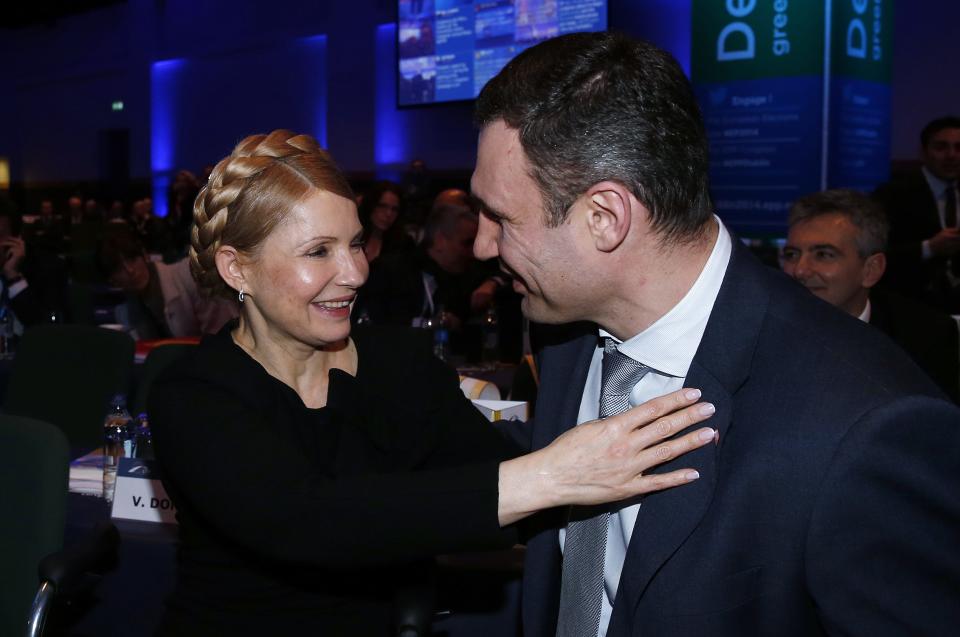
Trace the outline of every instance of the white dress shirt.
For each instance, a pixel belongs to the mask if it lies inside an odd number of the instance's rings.
[[[719,230],[717,239],[705,266],[690,290],[671,310],[642,332],[621,343],[618,348],[622,353],[650,367],[651,371],[634,387],[629,400],[632,407],[651,399],[682,388],[691,363],[700,343],[730,259],[731,249],[731,237],[719,218],[715,217]],[[632,504],[610,514],[604,568],[604,590],[598,636],[605,637],[609,623],[622,569],[640,505]],[[597,419],[599,412],[603,347],[599,346],[594,353],[584,388],[578,418],[578,424]],[[563,550],[566,529],[560,529],[560,545]],[[599,336],[615,338],[601,328]]]
[[[937,205],[938,215],[941,228],[946,228],[945,208],[946,206],[947,188],[951,187],[951,183],[939,178],[932,173],[925,167],[921,169],[924,176]],[[923,241],[921,245],[922,258],[925,260],[930,260],[933,256],[928,240]]]

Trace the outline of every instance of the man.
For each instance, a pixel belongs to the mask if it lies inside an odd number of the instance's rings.
[[[550,323],[579,322],[579,335],[545,347],[540,356],[541,384],[531,445],[539,449],[576,424],[623,408],[624,390],[632,406],[676,387],[696,387],[717,410],[711,421],[719,441],[678,459],[701,473],[695,483],[602,510],[557,510],[536,516],[527,543],[523,599],[524,635],[690,636],[695,635],[954,634],[960,622],[959,492],[960,414],[888,339],[813,298],[784,276],[759,264],[712,213],[707,187],[707,139],[692,91],[678,64],[659,49],[614,33],[565,35],[525,50],[483,88],[475,109],[480,136],[472,189],[483,209],[474,250],[479,259],[499,257],[530,319]],[[667,457],[661,471],[678,466]]]
[[[27,227],[24,238],[33,249],[48,255],[56,255],[62,253],[64,249],[64,232],[61,220],[54,210],[53,204],[50,199],[42,199],[38,217]]]
[[[907,174],[879,187],[874,195],[884,207],[891,223],[890,244],[890,268],[886,282],[901,292],[925,301],[947,313],[960,313],[960,232],[959,228],[957,180],[960,175],[960,118],[949,116],[931,121],[921,132],[921,150],[923,165],[920,171]]]
[[[884,274],[886,264],[885,247],[889,225],[881,209],[865,195],[856,191],[837,189],[807,195],[794,202],[790,212],[788,237],[783,250],[782,266],[784,271],[821,298],[849,314],[880,329],[905,350],[948,396],[957,401],[960,383],[960,348],[957,323],[950,317],[892,293],[873,288]]]
[[[122,289],[128,296],[127,303],[121,309],[118,321],[129,327],[138,339],[154,339],[176,337],[188,337],[217,332],[227,321],[238,316],[238,310],[234,304],[223,299],[202,297],[197,290],[187,258],[172,264],[148,261],[143,246],[132,231],[111,232],[99,245],[96,253],[97,265],[112,286]]]
[[[19,325],[17,330],[48,321],[52,318],[63,321],[67,280],[66,269],[61,259],[42,251],[36,252],[29,250],[24,240],[20,235],[20,218],[10,201],[0,194],[0,307],[9,308]]]
[[[471,294],[484,280],[483,273],[477,268],[472,249],[477,230],[477,217],[469,208],[451,205],[437,207],[428,218],[421,246],[415,250],[408,250],[386,255],[374,262],[368,282],[362,289],[355,313],[358,317],[365,312],[374,323],[410,326],[419,325],[422,320],[433,317],[442,305],[445,311],[453,315],[457,327],[466,322],[471,312]]]

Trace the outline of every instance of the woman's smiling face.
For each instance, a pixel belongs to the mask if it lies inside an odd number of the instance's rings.
[[[312,190],[308,195],[296,203],[280,224],[274,229],[244,268],[244,276],[248,284],[249,299],[263,319],[271,337],[280,340],[292,340],[316,347],[346,339],[350,331],[350,314],[359,287],[367,280],[368,267],[361,243],[362,230],[353,201],[326,191]]]

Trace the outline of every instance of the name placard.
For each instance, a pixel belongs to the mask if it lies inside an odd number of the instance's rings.
[[[154,461],[135,458],[120,458],[118,468],[111,514],[112,518],[118,518],[160,523],[176,524],[175,508],[158,477]]]
[[[518,420],[526,423],[528,417],[528,403],[523,401],[511,401],[493,400],[473,399],[472,404],[492,422],[499,420]]]

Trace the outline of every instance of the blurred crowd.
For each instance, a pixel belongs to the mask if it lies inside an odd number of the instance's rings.
[[[216,330],[236,314],[235,304],[228,300],[203,298],[190,278],[188,253],[194,201],[212,167],[206,167],[198,176],[184,169],[177,172],[169,189],[165,216],[158,216],[150,196],[129,201],[96,199],[78,192],[61,201],[44,196],[34,210],[22,210],[0,192],[0,246],[3,250],[0,307],[17,334],[30,325],[52,322],[115,324],[140,339],[195,336]],[[440,319],[450,335],[450,352],[459,362],[474,362],[480,359],[484,326],[493,322],[497,328],[496,355],[499,360],[516,361],[521,355],[521,319],[518,297],[495,262],[481,263],[473,257],[472,244],[478,228],[478,211],[464,188],[436,188],[422,160],[413,160],[401,183],[386,181],[354,185],[371,274],[353,312],[354,321],[430,328]]]

